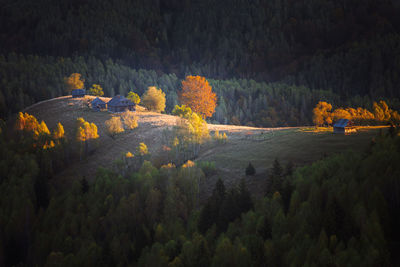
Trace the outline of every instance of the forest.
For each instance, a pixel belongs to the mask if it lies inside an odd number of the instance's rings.
[[[341,266],[349,264],[357,266],[388,266],[398,261],[400,217],[398,213],[400,206],[399,190],[400,130],[394,127],[381,131],[371,142],[367,150],[361,153],[347,152],[322,159],[310,165],[294,169],[290,164],[283,166],[275,159],[269,179],[265,179],[265,197],[258,199],[253,198],[244,180],[228,190],[222,180],[218,180],[209,199],[201,200],[199,194],[207,176],[215,170],[215,165],[205,162],[188,162],[179,167],[169,164],[156,169],[147,159],[147,149],[142,143],[138,148],[143,156],[136,171],[124,172],[119,169],[98,169],[91,184],[84,178],[74,180],[69,187],[57,187],[52,175],[63,169],[77,156],[71,148],[74,141],[65,136],[62,125],[50,132],[44,121],[40,123],[33,116],[21,113],[14,125],[1,124],[0,139],[0,193],[1,215],[0,226],[0,264],[6,266],[21,265],[58,266],[168,266],[281,266],[311,264],[327,266]],[[97,127],[79,118],[78,127],[88,133],[86,141],[97,138]],[[79,137],[78,144],[84,144]]]
[[[93,84],[99,84],[104,88],[106,96],[123,95],[131,91],[142,94],[148,86],[159,86],[168,96],[167,111],[172,111],[177,101],[176,93],[180,90],[180,82],[188,75],[200,75],[207,78],[219,97],[218,102],[219,108],[211,120],[221,123],[263,126],[283,126],[308,125],[312,123],[312,108],[320,101],[327,101],[337,107],[355,106],[370,109],[374,101],[385,100],[393,110],[400,110],[398,83],[400,63],[400,20],[397,15],[400,7],[397,1],[360,0],[326,1],[261,0],[255,1],[186,1],[90,1],[37,1],[33,3],[24,0],[16,2],[3,0],[0,16],[1,25],[0,58],[0,115],[6,117],[35,102],[65,94],[61,79],[73,73],[80,73],[86,81],[85,87],[89,88]]]

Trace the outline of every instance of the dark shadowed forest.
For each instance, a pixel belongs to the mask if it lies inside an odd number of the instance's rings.
[[[148,86],[157,85],[168,94],[167,111],[172,110],[176,103],[181,79],[190,74],[206,76],[218,94],[219,108],[212,119],[221,123],[266,126],[304,125],[311,124],[311,110],[319,100],[327,101],[335,106],[358,106],[371,109],[373,101],[386,100],[391,107],[398,110],[400,106],[399,100],[400,34],[399,4],[388,0],[302,1],[285,0],[263,1],[97,1],[23,1],[2,1],[1,16],[0,66],[1,76],[0,112],[5,116],[38,101],[65,94],[61,79],[75,72],[81,73],[88,89],[93,83],[100,84],[108,97],[117,94],[123,95],[131,90],[143,93]]]

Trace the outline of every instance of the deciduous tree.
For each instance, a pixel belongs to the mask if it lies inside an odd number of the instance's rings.
[[[181,103],[189,107],[195,112],[199,114],[204,118],[211,117],[215,111],[217,98],[216,94],[212,90],[212,88],[204,77],[198,76],[187,76],[185,80],[182,81],[182,90],[179,95],[179,99]]]
[[[68,77],[64,77],[64,80],[67,90],[68,93],[75,89],[80,89],[84,88],[84,79],[81,79],[81,74],[77,73],[73,73]]]
[[[104,95],[103,88],[98,84],[93,84],[89,91],[90,94],[96,96],[102,96]]]
[[[328,125],[332,124],[332,119],[331,115],[332,105],[326,102],[320,101],[313,110],[313,121],[316,126],[321,126],[325,124]]]
[[[160,89],[158,89],[154,86],[148,87],[148,90],[143,94],[142,98],[142,102],[145,107],[149,110],[151,111],[160,112],[164,111],[166,105],[165,102],[166,102],[165,93]]]
[[[132,91],[130,91],[127,96],[127,99],[131,100],[131,101],[137,105],[139,104],[141,100],[139,96],[139,95]]]

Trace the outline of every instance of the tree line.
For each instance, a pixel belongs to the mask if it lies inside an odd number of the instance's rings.
[[[105,96],[111,97],[117,94],[127,95],[131,92],[142,96],[149,86],[155,86],[165,92],[166,104],[165,111],[169,113],[179,102],[179,94],[182,84],[182,80],[174,74],[162,74],[152,70],[132,69],[111,60],[104,61],[91,57],[87,59],[82,57],[64,58],[29,56],[11,54],[0,57],[0,73],[3,78],[0,82],[2,90],[0,92],[0,113],[4,117],[8,117],[12,114],[36,102],[66,94],[68,88],[63,78],[68,77],[73,73],[81,74],[82,86],[88,88],[98,85]],[[240,79],[219,80],[207,79],[212,89],[217,95],[217,104],[215,112],[209,121],[225,124],[250,125],[266,127],[281,126],[312,125],[312,109],[319,101],[323,100],[338,106],[357,106],[365,108],[370,107],[375,99],[365,95],[355,95],[346,99],[331,91],[314,89],[282,83],[272,83],[258,82],[254,80]],[[397,98],[388,98],[382,97],[394,110],[398,110],[400,106]]]

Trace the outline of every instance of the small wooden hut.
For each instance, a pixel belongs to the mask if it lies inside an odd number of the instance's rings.
[[[338,119],[340,120],[336,121],[334,125],[333,124],[334,133],[339,133],[346,134],[356,132],[356,128],[354,127],[352,122],[347,119]]]
[[[96,97],[91,103],[92,109],[96,111],[100,111],[101,110],[106,109],[106,103],[102,100],[100,98]]]
[[[116,95],[107,103],[107,107],[110,112],[123,112],[127,110],[134,111],[136,110],[136,105],[131,101],[123,96],[117,95]]]

